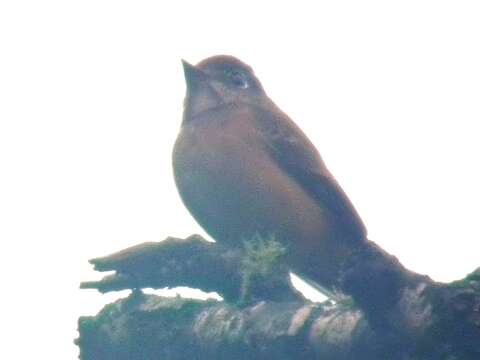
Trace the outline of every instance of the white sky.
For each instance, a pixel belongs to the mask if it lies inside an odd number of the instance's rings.
[[[7,329],[0,351],[1,358],[30,358],[73,359],[79,355],[72,341],[76,336],[76,320],[82,314],[95,314],[103,304],[120,296],[78,290],[79,281],[97,278],[86,261],[143,241],[202,232],[180,202],[171,175],[170,152],[180,124],[185,89],[180,57],[194,63],[213,54],[233,54],[251,65],[274,101],[295,120],[317,146],[327,164],[355,204],[369,230],[370,238],[398,257],[407,267],[443,281],[459,278],[480,265],[479,246],[480,163],[479,124],[480,116],[480,6],[477,1],[366,1],[294,2],[275,1],[262,6],[252,1],[230,3],[226,1],[127,2],[128,1],[3,1],[0,5],[0,223],[2,303],[2,328]]]

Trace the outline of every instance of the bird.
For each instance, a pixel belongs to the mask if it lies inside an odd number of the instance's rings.
[[[332,289],[338,281],[340,269],[354,251],[367,241],[367,232],[364,224],[352,203],[328,169],[316,148],[304,133],[269,97],[250,66],[230,55],[217,55],[205,59],[194,65],[182,60],[187,90],[184,102],[183,119],[173,149],[172,160],[175,183],[183,203],[195,219],[214,240],[228,247],[240,248],[246,240],[255,236],[272,237],[285,247],[288,265],[294,273],[321,288]]]

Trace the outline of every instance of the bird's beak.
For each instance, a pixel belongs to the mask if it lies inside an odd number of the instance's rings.
[[[185,78],[188,90],[189,89],[191,89],[197,86],[202,82],[206,80],[207,76],[204,72],[193,65],[182,59],[182,63],[184,71]]]

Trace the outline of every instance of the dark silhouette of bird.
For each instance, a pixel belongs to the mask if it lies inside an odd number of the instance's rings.
[[[315,147],[295,123],[273,103],[266,93],[250,67],[234,57],[222,55],[205,59],[195,66],[183,61],[187,88],[182,125],[173,150],[173,167],[176,184],[183,202],[200,225],[218,242],[231,247],[243,247],[243,242],[254,236],[273,237],[287,248],[287,261],[293,272],[330,289],[338,277],[341,266],[358,246],[366,241],[366,229],[352,204],[327,168]]]

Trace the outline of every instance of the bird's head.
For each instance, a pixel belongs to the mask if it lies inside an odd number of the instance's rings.
[[[195,66],[190,64],[182,59],[187,87],[187,94],[185,100],[185,116],[192,117],[202,112],[227,104],[245,104],[260,105],[268,100],[261,84],[254,74],[250,67],[234,57],[223,55],[206,58]]]

